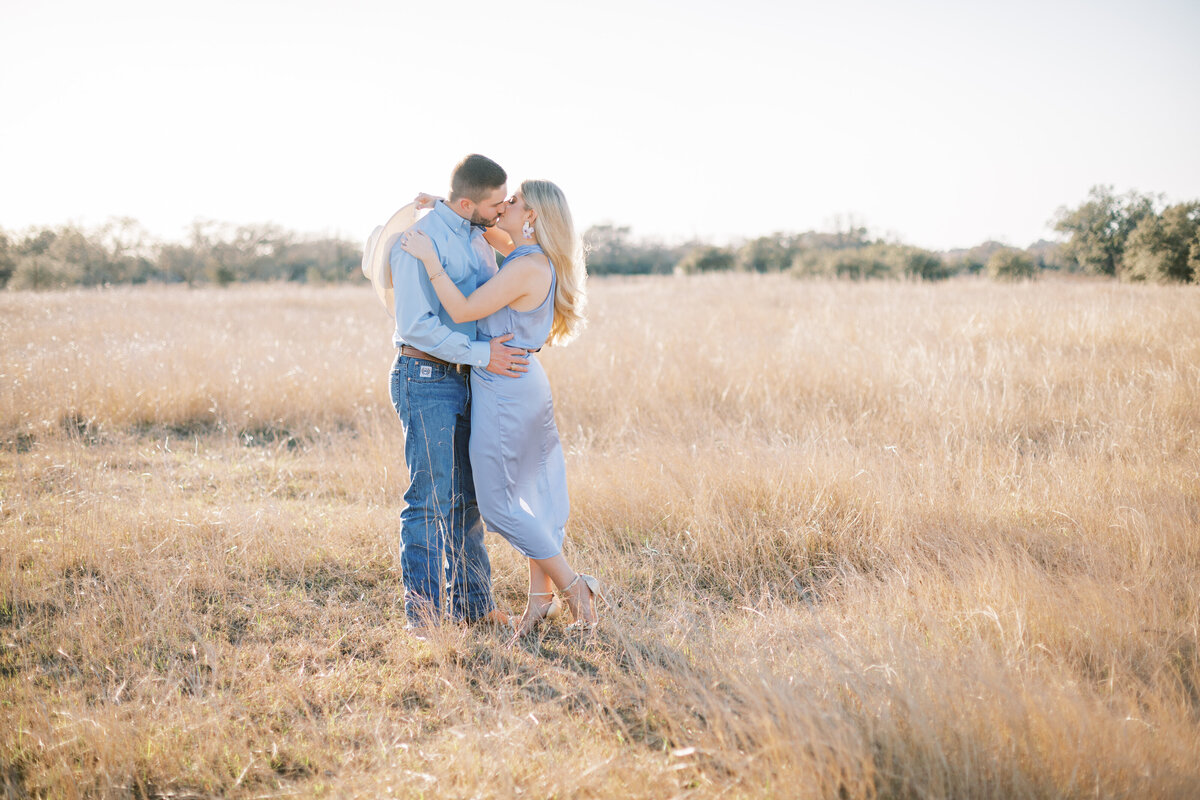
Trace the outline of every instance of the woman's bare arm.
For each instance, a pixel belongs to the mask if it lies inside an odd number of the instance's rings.
[[[431,239],[422,231],[410,231],[401,241],[402,249],[421,260],[442,305],[453,320],[458,323],[479,320],[510,304],[515,303],[533,294],[546,277],[535,262],[521,259],[501,270],[469,296],[465,296],[445,273]]]

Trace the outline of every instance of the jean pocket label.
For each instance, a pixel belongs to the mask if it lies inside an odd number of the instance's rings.
[[[420,367],[419,378],[431,378],[433,371],[432,367],[424,365]]]

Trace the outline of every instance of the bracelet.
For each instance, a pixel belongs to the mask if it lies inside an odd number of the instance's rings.
[[[429,277],[430,282],[439,277],[446,274],[444,269],[437,273],[430,276]]]

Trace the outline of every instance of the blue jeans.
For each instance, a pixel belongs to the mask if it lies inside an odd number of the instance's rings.
[[[422,625],[447,613],[459,620],[474,620],[493,610],[490,563],[484,543],[484,527],[476,503],[468,446],[470,434],[470,392],[468,374],[428,360],[398,355],[390,375],[391,398],[404,430],[406,459],[411,483],[405,494],[406,507],[401,515],[401,564],[406,616],[410,624]]]

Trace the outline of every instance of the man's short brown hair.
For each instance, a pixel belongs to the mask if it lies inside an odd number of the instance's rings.
[[[451,177],[450,200],[454,201],[464,197],[478,204],[486,195],[497,188],[506,184],[507,175],[500,165],[483,155],[471,154],[462,159],[455,167]]]

